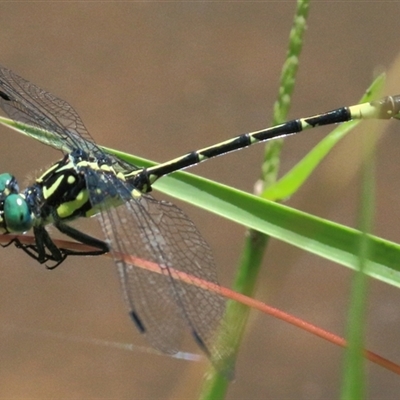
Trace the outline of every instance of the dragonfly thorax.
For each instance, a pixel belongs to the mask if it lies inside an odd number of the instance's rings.
[[[85,215],[91,207],[86,188],[85,176],[79,172],[78,164],[83,160],[80,155],[75,158],[71,155],[67,155],[61,160],[53,165],[38,178],[35,183],[20,193],[15,177],[8,173],[0,174],[0,232],[7,233],[22,233],[28,231],[33,225],[45,225],[53,222],[55,217],[65,221]]]

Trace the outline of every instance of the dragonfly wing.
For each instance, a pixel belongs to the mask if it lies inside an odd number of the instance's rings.
[[[97,160],[95,168],[81,166],[86,182],[92,208],[100,212],[103,230],[111,246],[114,259],[118,267],[125,296],[133,318],[139,328],[153,345],[164,352],[175,353],[180,349],[181,327],[185,323],[198,343],[216,366],[230,351],[229,347],[222,351],[214,345],[214,336],[220,325],[225,306],[225,300],[216,293],[196,285],[200,279],[217,285],[214,261],[209,247],[193,224],[182,211],[171,203],[158,201],[134,189],[133,185],[117,177],[109,167],[122,173],[128,168],[126,164],[116,158],[106,155],[93,141],[80,118],[71,105],[22,78],[6,68],[0,67],[0,107],[13,119],[48,131],[55,136],[54,142],[48,136],[45,143],[69,153],[83,150],[86,154],[81,153],[82,159]],[[144,261],[150,263],[157,272],[151,272],[139,267]],[[187,274],[187,281],[176,279],[175,270]]]
[[[118,267],[124,295],[134,320],[153,346],[164,352],[175,353],[180,349],[182,328],[186,325],[199,344],[218,368],[221,360],[226,358],[231,349],[217,348],[214,339],[222,320],[225,307],[225,300],[218,294],[195,285],[197,278],[218,285],[213,257],[210,248],[192,222],[179,208],[168,202],[155,200],[152,196],[137,193],[137,196],[132,196],[133,187],[112,175],[103,174],[101,178],[93,178],[93,172],[86,175],[92,204],[106,204],[102,197],[106,192],[111,197],[117,195],[123,204],[118,207],[105,208],[101,213],[101,222],[103,230],[110,243],[114,259]],[[188,274],[188,282],[174,279],[174,271],[180,271]],[[144,261],[150,263],[157,272],[152,272],[139,267]]]
[[[10,70],[0,66],[0,106],[11,119],[18,121],[52,132],[57,138],[63,142],[63,150],[67,152],[80,148],[92,154],[101,154],[99,149],[91,137],[78,114],[71,105],[67,102],[42,89],[14,73]],[[59,148],[56,142],[53,147]],[[51,140],[48,140],[48,144],[52,145]]]

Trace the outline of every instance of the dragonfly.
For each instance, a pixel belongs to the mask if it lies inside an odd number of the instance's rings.
[[[153,185],[159,178],[215,157],[259,143],[296,134],[315,127],[361,119],[400,119],[400,95],[390,96],[371,102],[339,108],[309,117],[296,119],[276,126],[240,135],[217,144],[197,150],[153,167],[139,168],[103,151],[93,140],[78,114],[70,104],[24,79],[7,68],[0,67],[0,106],[10,118],[49,133],[45,143],[64,152],[64,157],[49,168],[29,186],[21,191],[14,176],[8,173],[0,174],[0,235],[18,234],[33,230],[35,244],[23,244],[17,238],[10,241],[40,263],[54,262],[49,268],[55,268],[70,256],[99,255],[110,251],[117,267],[124,297],[129,309],[129,314],[138,329],[155,349],[172,354],[179,351],[184,327],[189,331],[197,344],[218,370],[230,377],[233,369],[233,348],[214,339],[220,330],[226,303],[219,293],[204,289],[195,283],[196,278],[218,285],[215,265],[211,249],[191,220],[180,209],[170,202],[157,200],[149,194]],[[46,228],[50,224],[67,236],[94,249],[90,251],[80,251],[57,247]],[[99,217],[105,240],[98,239],[73,227],[70,222],[76,219],[95,216]],[[155,265],[158,273],[139,268],[135,260],[145,260]],[[185,273],[190,278],[185,281],[175,279],[174,271]],[[134,255],[128,260],[124,255]]]

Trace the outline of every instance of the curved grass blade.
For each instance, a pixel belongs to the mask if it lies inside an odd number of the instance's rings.
[[[309,252],[330,260],[347,267],[354,269],[358,269],[358,245],[361,234],[358,230],[335,223],[280,204],[275,203],[235,189],[185,172],[176,172],[156,182],[154,186],[162,192],[228,219],[266,234]],[[370,235],[371,247],[370,264],[366,270],[367,275],[395,286],[400,287],[400,245],[375,236]],[[104,149],[126,161],[143,167],[150,166],[155,164],[147,160],[109,149]]]
[[[354,229],[266,200],[185,172],[176,172],[156,182],[154,186],[159,190],[169,195],[266,234],[307,251],[355,270],[358,264],[358,241],[361,233]],[[384,282],[400,287],[400,245],[371,235],[371,262],[366,271],[368,275]],[[8,126],[45,144],[49,144],[51,133],[24,124],[0,117],[0,123]],[[115,150],[104,148],[109,152],[134,165],[145,167],[157,164],[156,163]],[[50,141],[54,147],[54,137]],[[62,149],[62,142],[58,148]]]
[[[338,142],[360,123],[361,119],[340,125],[324,138],[304,157],[293,168],[277,181],[265,189],[261,195],[263,198],[276,201],[284,200],[294,194],[305,182],[319,164]],[[385,74],[380,74],[373,82],[358,103],[369,102],[379,97],[385,81]]]
[[[35,139],[44,144],[56,149],[63,151],[67,153],[70,151],[69,147],[65,147],[64,143],[53,133],[49,131],[17,121],[7,118],[0,116],[0,124],[12,129],[29,137]]]

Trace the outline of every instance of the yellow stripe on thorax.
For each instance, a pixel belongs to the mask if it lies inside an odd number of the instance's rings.
[[[82,207],[86,203],[87,203],[89,199],[89,195],[87,189],[84,189],[79,193],[75,199],[68,202],[65,202],[58,206],[56,210],[58,215],[61,219],[65,219],[71,217],[76,210]]]

